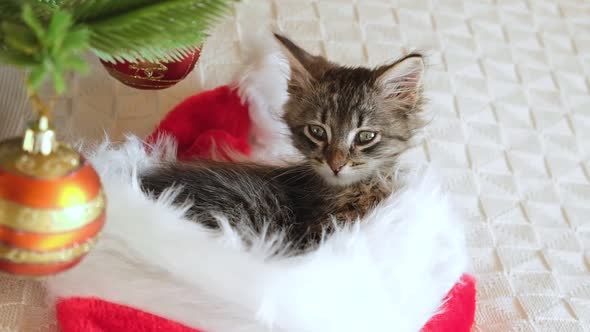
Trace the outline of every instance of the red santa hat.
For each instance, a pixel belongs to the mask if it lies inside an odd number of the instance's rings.
[[[171,190],[156,199],[140,191],[137,175],[164,160],[198,157],[232,159],[238,156],[261,162],[281,162],[298,156],[288,143],[286,129],[280,120],[282,105],[286,98],[286,65],[271,45],[255,43],[251,50],[244,71],[234,83],[189,97],[172,110],[148,139],[148,149],[143,141],[133,136],[119,147],[106,142],[87,155],[101,175],[108,201],[106,226],[97,246],[81,264],[71,270],[46,280],[50,301],[55,304],[58,322],[63,332],[196,331],[210,332],[225,331],[325,331],[468,332],[474,320],[475,302],[475,280],[466,273],[467,257],[460,223],[429,168],[407,176],[408,188],[386,200],[359,224],[337,230],[314,252],[295,257],[275,253],[282,245],[282,238],[251,235],[248,246],[220,215],[222,233],[215,233],[183,217],[187,207],[172,205],[175,191]]]

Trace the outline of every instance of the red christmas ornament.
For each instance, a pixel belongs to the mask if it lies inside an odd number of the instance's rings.
[[[163,89],[171,87],[185,78],[193,69],[200,55],[200,49],[196,49],[179,61],[166,62],[156,63],[144,61],[138,63],[122,62],[112,63],[101,60],[102,65],[106,68],[110,75],[125,85],[139,89],[143,89],[147,90],[154,89]]]
[[[48,126],[49,122],[47,116],[42,116],[25,133],[24,137],[10,139],[0,143],[0,271],[21,276],[44,276],[58,273],[77,265],[94,245],[105,221],[105,212],[106,200],[98,174],[92,167],[77,151],[55,140],[55,132]]]

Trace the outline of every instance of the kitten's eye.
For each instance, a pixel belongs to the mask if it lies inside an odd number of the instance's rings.
[[[374,140],[376,136],[376,134],[375,132],[367,131],[362,131],[358,133],[356,137],[356,140],[358,144],[366,144]]]
[[[313,125],[309,125],[308,130],[311,136],[313,136],[313,138],[323,141],[326,139],[326,132],[321,126]]]

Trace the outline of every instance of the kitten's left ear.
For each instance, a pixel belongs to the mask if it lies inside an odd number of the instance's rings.
[[[425,67],[423,57],[419,54],[411,54],[401,59],[390,65],[379,68],[376,72],[376,85],[383,99],[388,102],[394,103],[399,106],[407,109],[412,110],[421,96],[422,90],[422,80]]]

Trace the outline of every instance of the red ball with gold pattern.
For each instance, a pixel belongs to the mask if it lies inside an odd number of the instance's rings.
[[[143,61],[137,63],[123,62],[112,63],[101,60],[102,65],[106,68],[110,75],[125,85],[139,89],[144,89],[148,90],[169,88],[184,79],[194,68],[200,54],[200,49],[196,48],[193,51],[188,53],[184,58],[179,61],[163,62],[158,63]]]

